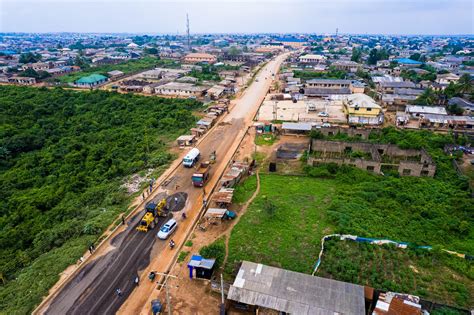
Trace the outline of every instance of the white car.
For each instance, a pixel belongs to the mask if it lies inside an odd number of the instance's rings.
[[[157,235],[158,238],[163,240],[167,239],[176,229],[177,227],[177,222],[175,219],[171,219],[163,225]]]
[[[329,117],[329,114],[328,113],[323,111],[324,112],[319,112],[318,115],[320,117]]]

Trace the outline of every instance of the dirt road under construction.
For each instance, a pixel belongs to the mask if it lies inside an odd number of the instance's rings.
[[[268,90],[272,82],[272,74],[277,72],[286,55],[280,55],[266,64],[257,75],[255,81],[251,84],[240,98],[235,100],[231,110],[197,145],[204,160],[215,150],[217,154],[217,161],[212,166],[210,174],[211,178],[204,189],[193,187],[190,179],[194,170],[178,166],[156,190],[146,200],[153,198],[159,194],[166,195],[173,208],[166,218],[160,218],[159,227],[172,215],[179,223],[176,233],[172,236],[178,248],[170,249],[167,242],[156,238],[157,228],[146,233],[136,231],[135,228],[143,214],[142,210],[127,220],[125,228],[121,229],[103,246],[106,250],[97,249],[98,254],[70,278],[52,298],[35,312],[42,314],[113,314],[117,313],[130,314],[149,313],[149,300],[156,287],[147,278],[149,270],[165,271],[171,264],[198,217],[202,207],[203,198],[207,199],[209,194],[228,164],[245,133]],[[140,279],[139,287],[134,284],[134,279],[138,275]],[[181,219],[182,211],[187,213],[187,219]],[[121,297],[115,293],[118,287],[122,292]]]

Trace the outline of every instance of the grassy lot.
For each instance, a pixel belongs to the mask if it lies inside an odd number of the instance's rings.
[[[423,250],[397,249],[391,246],[377,246],[347,241],[332,240],[325,243],[325,251],[321,265],[317,275],[349,282],[372,286],[381,289],[399,292],[407,292],[424,297],[432,301],[442,301],[450,305],[456,305],[464,307],[472,307],[474,299],[474,272],[472,264],[462,259],[450,255]]]
[[[118,70],[123,72],[126,74],[151,69],[155,67],[175,67],[180,65],[174,61],[170,60],[164,60],[157,58],[148,56],[140,59],[135,60],[131,60],[121,63],[113,65],[104,65],[96,67],[92,67],[85,69],[81,71],[68,74],[50,80],[56,80],[62,83],[68,83],[73,82],[77,80],[82,77],[92,74],[101,74],[107,76],[107,72],[114,70]]]
[[[271,134],[265,134],[263,135],[257,135],[255,138],[255,144],[261,146],[267,145],[269,146],[274,144],[277,139],[275,135]]]
[[[237,186],[234,192],[233,199],[233,203],[238,204],[242,204],[246,202],[252,196],[255,191],[257,186],[257,182],[256,175],[252,175],[245,179],[245,181]]]
[[[229,266],[231,270],[234,262],[245,260],[256,261],[300,272],[310,272],[316,256],[320,249],[320,238],[325,234],[331,233],[334,229],[334,225],[330,224],[324,210],[330,205],[330,194],[334,192],[335,182],[331,180],[323,181],[318,181],[308,177],[302,177],[271,175],[260,175],[261,183],[259,194],[232,232],[229,244]],[[271,211],[272,204],[275,210]]]
[[[321,236],[337,232],[369,237],[382,237],[424,245],[434,245],[473,254],[474,246],[470,211],[472,202],[467,193],[453,184],[430,178],[400,178],[376,176],[357,169],[347,167],[335,170],[313,168],[312,176],[286,176],[270,174],[261,174],[261,191],[231,233],[228,262],[225,268],[226,277],[230,278],[237,263],[245,259],[310,274],[320,249]],[[330,249],[323,259],[322,274],[338,279],[367,284],[377,288],[399,291],[403,289],[437,301],[466,307],[474,299],[465,292],[473,292],[473,264],[455,257],[434,258],[425,252],[407,253],[407,251],[380,249],[373,245],[359,251],[356,245],[343,243],[341,248]],[[408,280],[399,281],[411,264],[420,274],[407,273]],[[372,262],[364,265],[366,258],[372,256]],[[435,281],[428,280],[443,272]],[[384,258],[380,263],[377,259],[381,254]],[[417,277],[423,277],[425,282],[417,281]],[[352,246],[346,252],[344,246]],[[457,293],[450,296],[449,291]]]

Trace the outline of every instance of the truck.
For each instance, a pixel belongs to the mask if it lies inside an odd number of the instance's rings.
[[[196,187],[203,187],[204,185],[207,181],[209,177],[210,164],[209,160],[204,162],[200,163],[199,169],[192,175],[192,182],[195,188]]]
[[[194,148],[190,150],[183,159],[183,166],[186,167],[190,168],[194,166],[197,161],[198,161],[200,157],[200,153],[199,149],[195,148]]]
[[[158,222],[160,216],[166,216],[166,198],[156,198],[146,204],[145,209],[145,213],[136,229],[137,231],[146,232],[149,230],[154,228]]]

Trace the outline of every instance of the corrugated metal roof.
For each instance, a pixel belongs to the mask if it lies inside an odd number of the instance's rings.
[[[244,261],[241,267],[233,285],[229,289],[228,298],[245,304],[254,305],[293,314],[318,314],[325,315],[337,313],[348,315],[353,314],[361,315],[365,313],[364,288],[363,286],[317,277],[251,262]]]
[[[285,130],[307,131],[311,131],[312,127],[313,126],[309,123],[290,123],[284,122],[282,125],[282,129]]]

